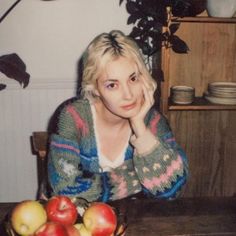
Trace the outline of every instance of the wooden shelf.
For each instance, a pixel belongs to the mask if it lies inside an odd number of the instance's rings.
[[[230,23],[235,24],[236,22],[236,17],[229,18],[213,17],[201,16],[197,16],[195,17],[172,17],[171,21],[174,22],[193,22],[200,23],[198,22],[209,23]]]
[[[236,126],[236,105],[229,105],[215,104],[210,102],[203,97],[203,93],[208,89],[208,84],[214,82],[220,81],[235,82],[236,46],[235,42],[236,38],[236,18],[223,18],[207,17],[204,12],[204,15],[193,17],[186,17],[182,18],[172,17],[171,21],[180,23],[180,26],[176,32],[177,36],[185,41],[189,47],[190,51],[186,54],[175,53],[170,47],[163,47],[161,57],[161,67],[164,76],[164,80],[161,84],[161,89],[160,110],[168,120],[173,133],[178,143],[184,150],[188,158],[191,176],[188,180],[182,197],[213,197],[234,196],[236,192],[236,188],[235,184],[236,174],[235,168],[236,164],[236,160],[235,156],[236,150],[236,138],[235,134]],[[177,85],[184,85],[194,87],[196,92],[194,102],[187,105],[175,104],[169,100],[171,87]],[[206,231],[201,230],[200,234],[207,235]],[[204,220],[208,226],[211,224]],[[176,230],[174,233],[180,235]],[[227,235],[226,232],[221,235]],[[213,223],[214,227],[217,225]]]
[[[211,103],[208,101],[203,97],[195,97],[194,102],[190,104],[184,105],[176,104],[172,102],[171,101],[169,98],[168,109],[168,110],[172,111],[179,110],[236,110],[236,105],[227,105],[215,104]]]

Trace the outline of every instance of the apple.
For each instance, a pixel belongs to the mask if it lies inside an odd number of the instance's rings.
[[[59,196],[54,196],[48,200],[48,201],[45,206],[46,212],[47,212],[48,220],[60,223],[64,225],[73,225],[76,221],[78,216],[78,212],[77,211],[76,206],[69,197],[65,196],[63,196],[57,195]]]
[[[68,236],[67,232],[64,226],[61,224],[57,222],[47,222],[41,226],[35,233],[34,236]]]
[[[81,236],[79,230],[73,225],[66,225],[64,226],[68,235],[69,236]]]
[[[86,229],[83,223],[77,223],[79,224],[75,224],[74,227],[75,227],[79,230],[80,234],[80,236],[92,236],[91,232]]]
[[[112,235],[116,228],[117,224],[117,218],[115,213],[111,206],[105,203],[99,202],[94,202],[86,209],[83,215],[83,221],[84,225],[88,231],[90,231],[93,236],[108,236]]]
[[[117,230],[116,228],[116,232],[113,233],[109,236],[116,236],[114,235],[124,236],[125,234],[125,226],[124,225],[120,225],[118,228]]]
[[[13,210],[11,216],[11,220],[12,228],[20,235],[30,235],[34,233],[37,229],[47,221],[47,217],[46,212],[43,206],[38,201],[30,200],[26,200],[17,204]]]

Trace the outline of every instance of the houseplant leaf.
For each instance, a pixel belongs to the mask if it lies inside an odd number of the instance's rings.
[[[130,24],[135,24],[135,22],[140,18],[136,15],[130,15],[128,18],[127,22],[128,26]]]
[[[27,87],[29,82],[30,75],[26,72],[26,66],[24,62],[22,60],[16,53],[11,53],[13,54],[9,54],[1,56],[0,57],[0,71],[8,77],[17,81],[22,85],[23,83],[23,88]]]
[[[136,13],[140,12],[139,6],[138,3],[134,2],[127,2],[126,8],[128,13],[132,15],[132,14],[136,14]]]
[[[0,91],[6,88],[6,85],[4,84],[0,84]]]
[[[140,37],[142,35],[142,31],[138,28],[137,27],[133,27],[133,28],[130,34],[128,35],[133,38]]]
[[[189,49],[186,43],[177,36],[176,35],[172,35],[169,40],[172,46],[172,50],[177,53],[188,53]]]
[[[173,34],[179,29],[180,25],[180,23],[174,23],[172,24],[171,24],[169,28],[171,33],[172,34]]]

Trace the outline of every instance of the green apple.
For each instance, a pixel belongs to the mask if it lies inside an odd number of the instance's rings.
[[[78,229],[80,234],[80,236],[92,236],[92,233],[86,229],[86,228],[83,223],[78,223],[73,226]]]
[[[38,201],[30,200],[26,200],[16,205],[12,212],[11,219],[11,223],[14,230],[20,235],[30,235],[34,233],[37,229],[47,221],[47,215],[45,210],[43,206]]]

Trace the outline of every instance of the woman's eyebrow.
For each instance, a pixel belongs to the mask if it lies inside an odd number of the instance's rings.
[[[100,81],[105,82],[116,82],[119,80],[117,79],[112,79],[106,78],[108,79],[103,79]],[[136,75],[136,72],[132,72],[134,73],[130,74],[128,78],[130,78]]]
[[[136,72],[134,72],[128,77],[130,78],[134,76],[135,74],[136,76]]]
[[[119,80],[115,79],[107,79],[103,80],[103,82],[117,82]]]

